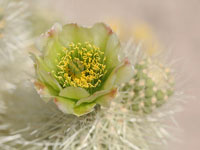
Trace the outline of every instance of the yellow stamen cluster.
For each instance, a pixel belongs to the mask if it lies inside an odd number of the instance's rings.
[[[72,43],[63,49],[64,54],[63,54],[58,62],[56,74],[56,77],[60,82],[63,87],[69,86],[78,87],[89,89],[97,87],[100,85],[102,77],[106,74],[106,64],[105,66],[106,57],[104,56],[104,52],[102,52],[99,48],[94,45],[93,45],[88,42],[84,42],[86,43],[78,43],[76,44]]]

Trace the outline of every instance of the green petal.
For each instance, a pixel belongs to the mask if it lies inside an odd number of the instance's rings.
[[[115,84],[119,84],[117,85],[130,81],[134,74],[134,69],[132,64],[131,66],[131,64],[127,59],[125,60],[124,61],[123,67],[122,65],[118,70],[116,74],[116,79]]]
[[[50,74],[52,73],[49,73],[43,70],[40,70],[38,74],[41,76],[42,80],[45,84],[51,86],[54,90],[55,88],[56,92],[59,92],[62,88],[55,78]]]
[[[61,87],[55,78],[51,75],[50,71],[51,71],[40,57],[36,56],[35,57],[35,62],[37,66],[36,65],[36,70],[38,77],[39,80],[43,82],[47,85],[49,85],[54,89],[57,91],[60,91]]]
[[[103,88],[104,90],[109,89],[110,89],[115,85],[123,83],[130,80],[132,78],[133,74],[133,67],[126,58],[122,63],[115,68],[108,77],[103,86]]]
[[[108,38],[108,34],[109,36],[112,32],[112,30],[104,24],[102,23],[98,23],[94,25],[91,29],[91,31],[93,38],[94,45],[95,45],[100,48],[100,50],[104,51],[107,43]]]
[[[96,100],[96,103],[99,104],[104,107],[109,107],[110,106],[110,102],[114,99],[117,93],[117,88],[112,89],[109,93],[108,93],[100,97]]]
[[[92,42],[93,39],[92,38],[91,30],[88,28],[81,27],[76,24],[68,24],[63,26],[63,30],[59,35],[59,40],[63,45],[67,47],[71,42],[78,43],[78,42],[82,43],[87,42]]]
[[[74,108],[74,114],[78,116],[79,116],[92,112],[94,107],[95,107],[96,103],[86,103],[82,104]]]
[[[34,60],[36,64],[36,70],[37,78],[40,82],[44,82],[43,83],[49,90],[51,94],[56,95],[57,95],[61,88],[61,87],[55,78],[51,75],[50,70],[46,65],[43,60],[39,57],[34,55],[33,53],[32,55],[34,58]]]
[[[77,36],[78,42],[82,43],[87,42],[92,42],[93,40],[92,36],[91,31],[89,28],[79,27],[78,26],[78,31],[76,32],[78,32]]]
[[[54,100],[55,103],[62,112],[68,114],[73,114],[74,113],[73,108],[75,104],[76,103],[72,100],[65,98],[60,97],[56,97]]]
[[[105,82],[102,89],[105,90],[107,90],[113,88],[116,78],[117,77],[115,71],[117,69],[114,69],[108,77]]]
[[[105,51],[105,55],[107,59],[106,58],[106,63],[108,70],[115,67],[120,64],[118,57],[119,52],[121,48],[120,43],[118,39],[118,38],[115,33],[113,33],[109,36],[106,46]]]
[[[115,68],[114,69],[110,74],[106,80],[102,88],[103,90],[112,89],[115,84],[115,82],[117,78],[117,73],[119,69],[124,65],[122,64],[119,65]]]
[[[31,58],[32,58],[36,65],[36,69],[40,69],[39,68],[44,70],[48,72],[50,72],[51,71],[49,67],[45,64],[41,57],[40,57],[33,53],[29,53],[31,54]]]
[[[98,23],[94,25],[91,30],[92,30],[93,39],[94,41],[94,45],[98,46],[102,51],[105,51],[105,55],[107,59],[107,61],[106,61],[108,69],[112,68],[118,65],[119,64],[118,55],[121,46],[120,45],[119,39],[117,38],[116,34],[112,32],[111,28],[110,28],[106,25],[102,23]]]
[[[91,28],[89,28],[81,27],[76,24],[68,24],[63,26],[62,32],[59,33],[59,41],[63,44],[61,45],[67,46],[72,42],[76,43],[81,42],[79,43],[88,42],[93,42],[93,44],[100,48],[103,52],[105,49],[108,37],[112,32],[113,31],[104,24],[102,23],[97,23]]]
[[[61,43],[60,44],[58,40],[54,39],[50,39],[47,44],[45,48],[44,59],[45,64],[52,70],[56,70],[58,62],[59,59],[63,52],[63,48],[64,48],[62,44]]]
[[[77,33],[77,25],[75,24],[66,24],[65,26],[64,24],[62,31],[59,35],[59,40],[64,46],[68,46],[71,42],[77,42],[77,37],[76,39]]]
[[[87,97],[91,95],[84,89],[79,87],[66,87],[65,89],[61,90],[61,93],[60,91],[59,96],[62,96],[67,98],[76,99],[86,98]]]
[[[100,90],[102,91],[98,91],[96,92],[92,95],[88,97],[80,99],[76,104],[77,105],[75,106],[80,105],[83,103],[90,103],[94,101],[99,97],[104,95],[110,92],[110,90]]]

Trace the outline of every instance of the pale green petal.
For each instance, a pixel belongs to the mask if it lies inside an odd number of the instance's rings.
[[[64,24],[62,31],[59,35],[59,41],[63,44],[61,45],[68,46],[71,42],[75,42],[76,43],[77,41],[77,24],[66,24],[65,26]]]
[[[117,85],[130,81],[131,77],[132,78],[134,74],[134,68],[132,64],[131,66],[131,64],[128,60],[124,60],[124,65],[119,68],[116,75],[116,79],[115,84],[119,84]]]
[[[106,59],[106,63],[108,70],[111,69],[112,69],[118,65],[119,63],[118,54],[120,50],[120,44],[119,40],[116,35],[116,34],[112,32],[111,28],[106,25],[102,23],[96,23],[91,29],[93,37],[94,42],[94,46],[95,45],[100,48],[100,50],[104,51],[105,53]]]
[[[84,89],[79,87],[67,87],[62,90],[61,91],[59,94],[59,96],[60,96],[73,99],[78,99],[85,98],[91,95]]]
[[[44,70],[48,72],[52,70],[46,65],[41,57],[36,55],[37,54],[31,53],[29,54],[31,54],[31,58],[32,58],[36,65],[37,70],[39,68]]]
[[[96,92],[92,95],[88,97],[80,99],[76,104],[77,105],[75,106],[80,105],[83,103],[87,103],[85,102],[90,103],[94,101],[99,97],[104,95],[110,92],[110,90],[100,90],[102,91],[98,91]]]
[[[42,80],[45,84],[51,86],[54,90],[55,88],[56,92],[59,92],[62,88],[55,78],[50,74],[52,73],[49,73],[43,70],[40,70],[38,74],[41,76]]]
[[[62,54],[63,52],[64,47],[61,44],[58,40],[54,39],[50,39],[47,44],[45,48],[44,59],[45,64],[52,70],[56,70],[58,62],[58,60]]]
[[[79,27],[78,26],[77,36],[78,42],[82,43],[87,42],[92,42],[93,40],[92,36],[91,31],[89,28]]]
[[[80,43],[87,42],[92,42],[95,46],[99,47],[103,52],[105,49],[108,37],[112,32],[112,30],[104,24],[102,23],[97,23],[91,28],[81,27],[76,24],[70,24],[64,25],[62,31],[59,35],[59,40],[62,44],[63,45],[67,47],[71,42],[77,43],[80,42]]]
[[[110,69],[111,69],[115,67],[120,64],[118,57],[119,52],[121,49],[120,43],[118,39],[118,38],[115,33],[112,33],[108,38],[108,39],[105,50],[106,62],[107,68]]]
[[[44,82],[46,85],[50,85],[51,87],[57,91],[60,91],[61,87],[55,78],[52,76],[50,71],[51,71],[40,57],[35,56],[36,66],[37,64],[36,69],[38,77],[39,80]]]
[[[126,58],[122,63],[115,68],[108,77],[104,84],[102,89],[104,90],[109,89],[111,89],[114,85],[123,83],[124,82],[129,81],[133,75],[133,67]]]
[[[82,116],[82,115],[92,112],[94,107],[95,107],[96,103],[85,103],[83,104],[82,104],[74,108],[74,114],[78,116]]]
[[[102,23],[98,23],[94,25],[91,29],[92,34],[93,38],[94,45],[95,45],[100,48],[100,50],[104,51],[107,43],[108,37],[111,34],[112,30],[104,24]]]
[[[96,103],[99,104],[104,107],[109,107],[111,102],[115,97],[117,93],[117,89],[115,88],[113,89],[108,93],[98,98],[97,97]]]
[[[121,64],[119,65],[113,69],[113,70],[108,77],[104,83],[103,87],[102,88],[103,90],[107,90],[113,88],[113,87],[115,84],[115,83],[117,76],[117,72],[120,68],[121,66],[122,68],[123,64]]]
[[[69,99],[60,97],[56,97],[54,100],[55,103],[62,112],[68,114],[72,114],[75,112],[73,110],[75,103],[74,101]]]
[[[115,71],[112,71],[110,75],[108,77],[104,83],[103,88],[101,89],[105,90],[113,88],[117,75],[116,77],[116,70],[115,72],[116,69],[113,70]]]
[[[63,30],[60,34],[59,36],[59,40],[63,45],[67,47],[71,42],[76,43],[80,42],[81,43],[88,42],[92,42],[93,40],[91,32],[92,31],[88,28],[81,27],[76,24],[68,24],[64,26],[63,25]]]

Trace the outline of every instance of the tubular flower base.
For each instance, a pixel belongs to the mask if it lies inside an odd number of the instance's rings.
[[[41,56],[34,55],[35,66],[37,78],[35,82],[35,86],[42,98],[46,100],[53,98],[59,109],[68,114],[73,114],[80,116],[91,112],[95,106],[100,105],[104,107],[109,107],[111,100],[115,97],[119,85],[124,82],[129,81],[133,74],[133,67],[126,58],[122,62],[118,59],[121,48],[120,44],[116,36],[109,27],[102,23],[99,23],[90,28],[80,27],[75,24],[69,24],[62,26],[56,24],[46,33],[41,36],[39,40],[38,47],[40,50]]]

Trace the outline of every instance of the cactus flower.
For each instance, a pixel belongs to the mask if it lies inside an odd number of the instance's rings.
[[[99,105],[104,107],[108,107],[111,101],[116,95],[119,85],[131,79],[133,75],[133,67],[127,59],[119,60],[119,53],[121,49],[119,40],[109,27],[102,23],[96,23],[93,27],[89,28],[79,26],[76,24],[69,24],[62,26],[60,24],[56,24],[47,32],[40,37],[37,42],[37,46],[39,50],[39,53],[34,53],[33,56],[35,64],[36,76],[35,86],[41,97],[45,100],[54,99],[55,103],[62,112],[79,116],[86,114],[94,110],[95,105]]]

